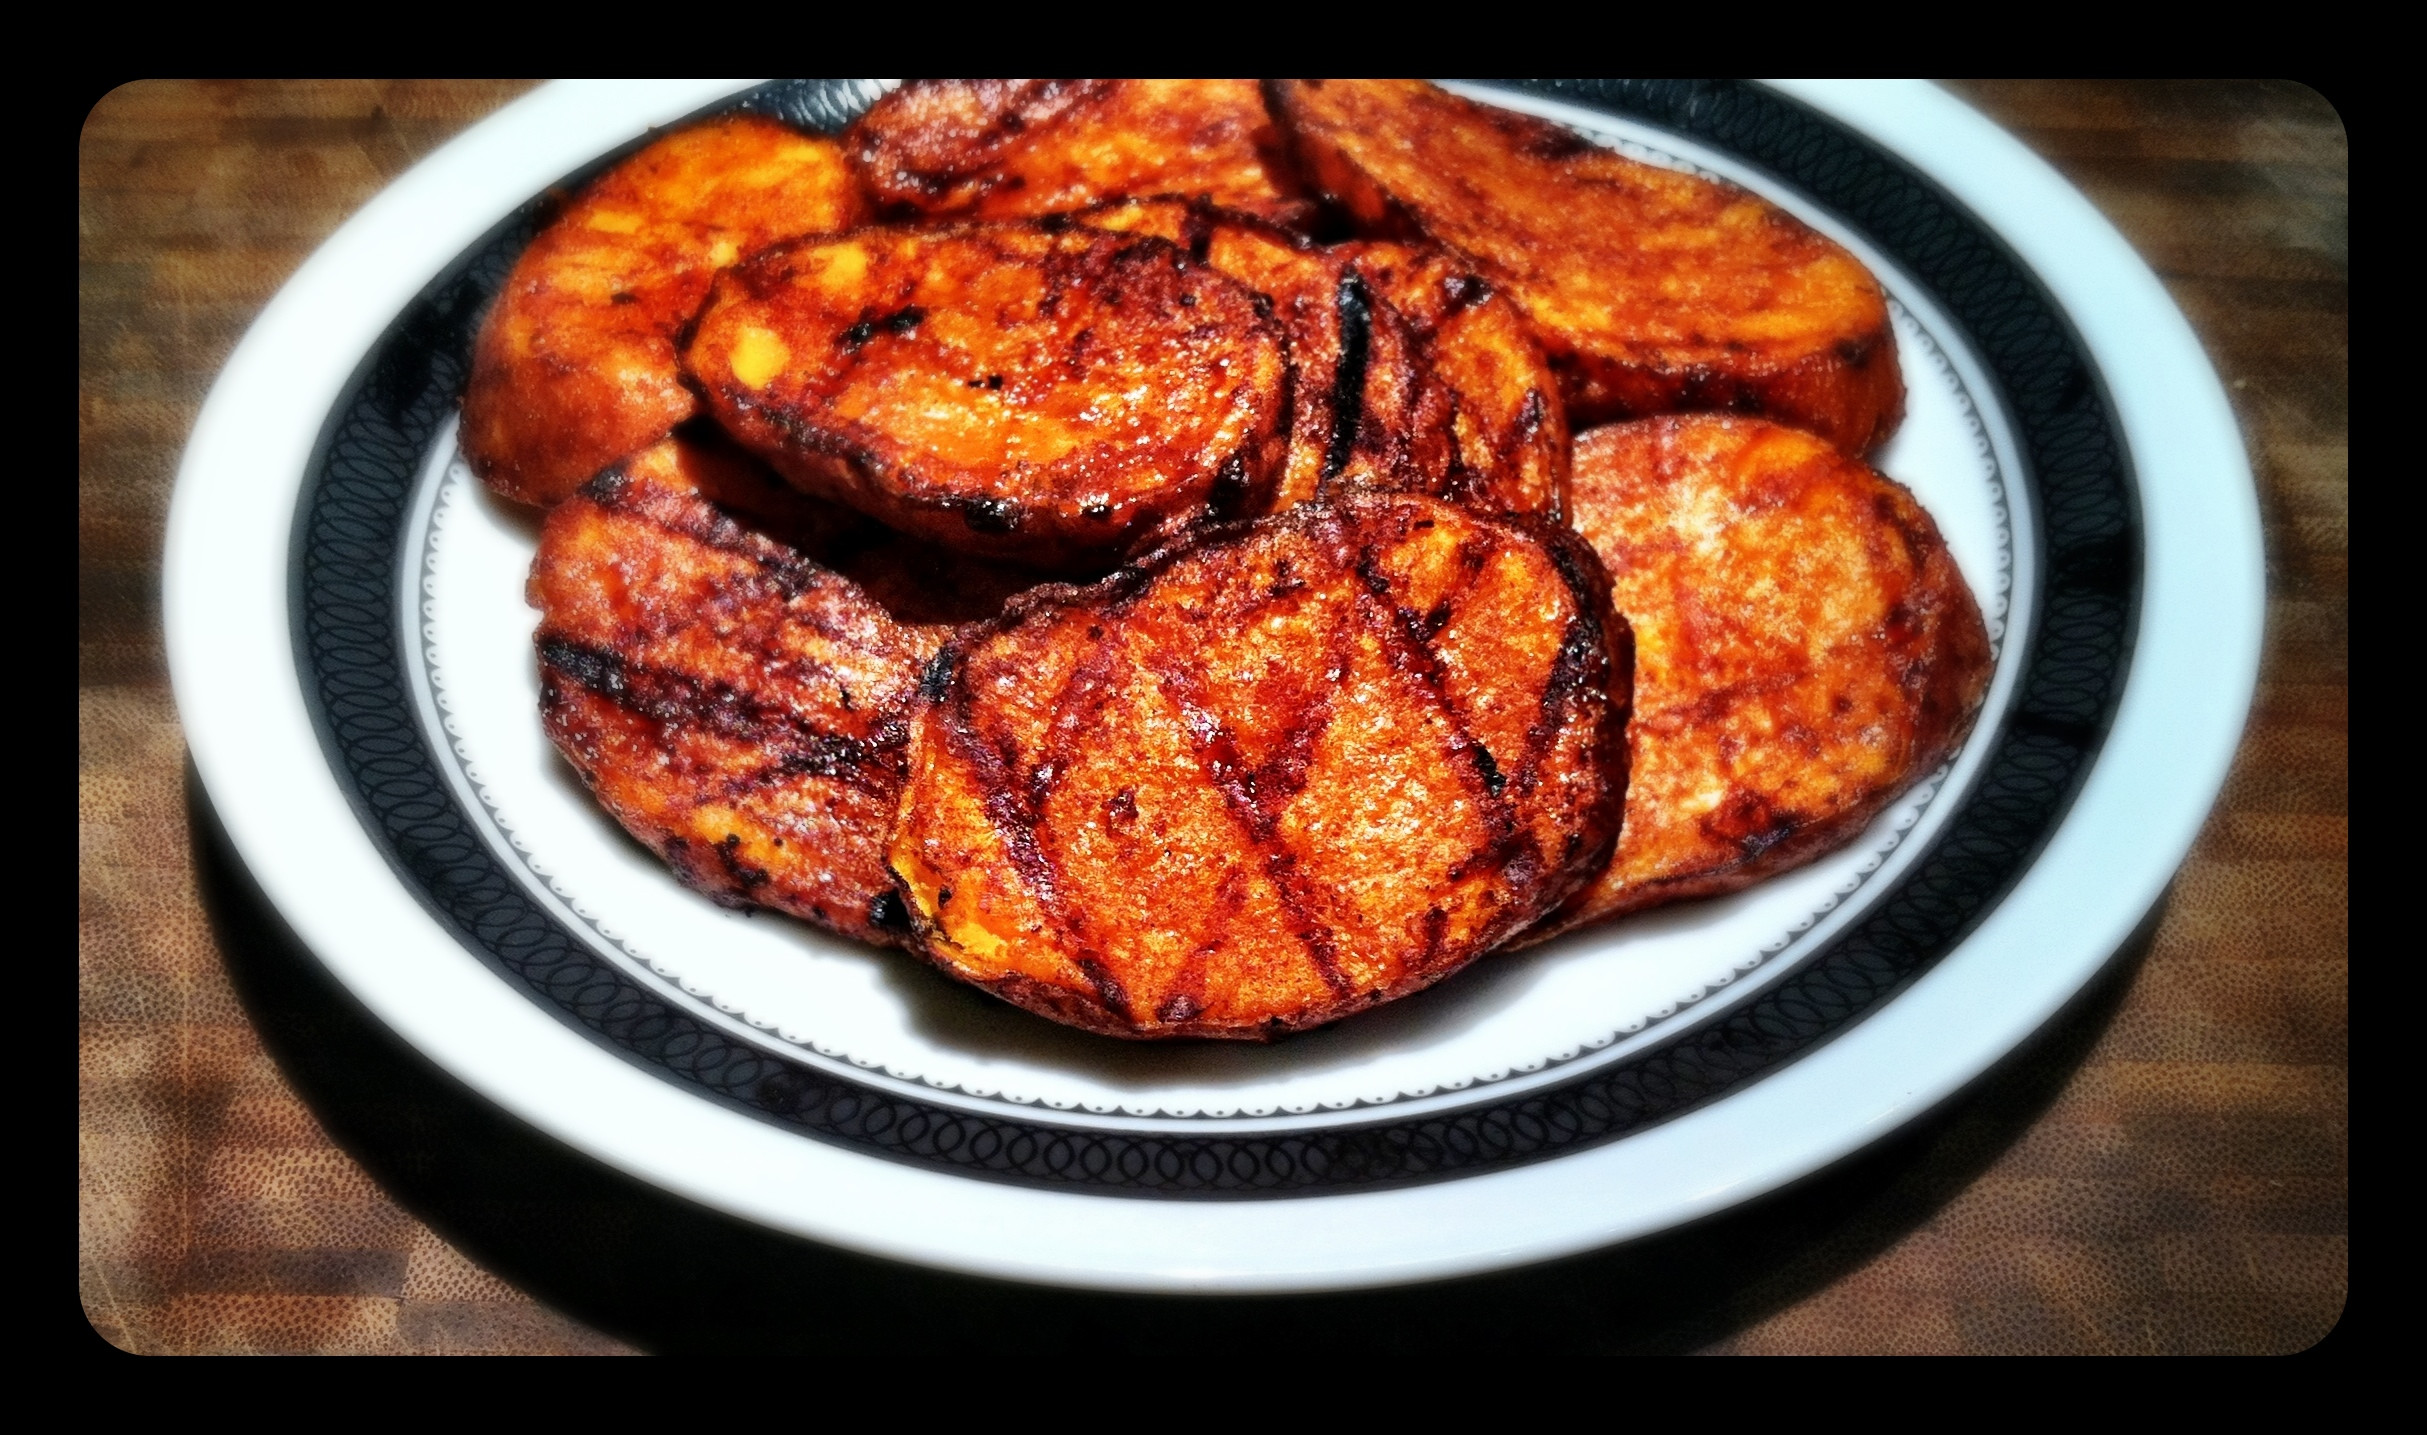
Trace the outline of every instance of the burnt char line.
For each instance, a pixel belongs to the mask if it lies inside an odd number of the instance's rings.
[[[654,489],[634,493],[634,485],[617,484],[611,492],[593,492],[592,499],[607,514],[648,524],[668,535],[754,564],[775,597],[785,603],[837,581],[847,581],[812,557],[756,529],[744,515],[705,497],[677,497]],[[841,640],[848,635],[813,619],[812,623],[822,635]]]
[[[839,599],[836,588],[857,588],[848,579],[769,540],[772,557],[743,546],[702,545],[755,563],[764,587],[739,577],[708,599],[710,610],[745,610],[759,603],[773,610],[763,615],[769,622],[798,625],[838,643],[858,645],[862,636],[836,620],[827,603],[803,605],[800,600],[815,594]],[[702,611],[688,608],[661,614],[651,605],[627,605],[618,609],[618,617],[625,617],[629,606],[638,606],[644,621],[629,623],[629,638],[643,640],[665,638],[695,623]],[[627,507],[616,514],[646,522],[678,538],[697,536],[687,528],[669,525],[656,514]],[[796,657],[793,664],[805,674],[839,681],[830,666],[805,657]],[[574,642],[556,633],[555,641]],[[663,617],[663,622],[645,621]]]
[[[781,575],[780,581],[806,587],[822,569],[802,553],[753,528],[731,510],[703,496],[679,496],[624,480],[611,485],[600,481],[589,487],[588,496],[604,512],[645,522],[673,536],[690,539],[701,546],[749,560],[760,567]]]
[[[1246,845],[1261,858],[1264,873],[1315,970],[1337,998],[1351,995],[1347,980],[1340,970],[1337,949],[1315,914],[1320,901],[1300,875],[1301,855],[1291,850],[1277,830],[1281,811],[1305,784],[1311,751],[1331,724],[1334,709],[1327,689],[1302,724],[1293,725],[1291,741],[1274,774],[1288,782],[1287,795],[1277,797],[1258,779],[1275,764],[1251,772],[1239,755],[1229,731],[1210,711],[1199,675],[1183,662],[1157,664],[1154,670],[1195,741],[1200,768],[1225,801],[1225,806]],[[1336,656],[1345,645],[1335,636],[1333,650]]]
[[[1632,719],[1633,630],[1610,608],[1612,584],[1597,555],[1574,530],[1563,527],[1547,530],[1549,557],[1569,589],[1576,611],[1545,686],[1536,725],[1529,729],[1527,758],[1523,770],[1529,784],[1563,724],[1560,715],[1575,693],[1590,681],[1598,653],[1603,654],[1605,686],[1623,670],[1629,680],[1626,702],[1607,694],[1622,739]],[[1625,651],[1623,658],[1616,648],[1622,640]],[[1602,621],[1606,611],[1613,622]]]
[[[1120,661],[1111,637],[1102,624],[1091,624],[1087,639],[1092,645],[1054,700],[1040,763],[1027,774],[1024,794],[1027,805],[1023,835],[1050,881],[1038,894],[1039,903],[1065,939],[1074,963],[1093,985],[1105,1006],[1127,1024],[1136,1020],[1128,994],[1097,947],[1084,915],[1070,906],[1070,888],[1050,842],[1051,830],[1045,823],[1045,810],[1085,735],[1100,729],[1112,701],[1112,677]]]
[[[1326,485],[1344,470],[1353,454],[1364,416],[1363,395],[1370,343],[1372,316],[1370,298],[1354,265],[1343,265],[1334,296],[1340,348],[1332,385],[1332,430],[1318,482]]]
[[[1037,772],[1023,775],[1017,769],[1017,754],[1001,750],[979,733],[971,711],[974,699],[967,652],[949,670],[950,693],[936,708],[948,750],[968,771],[979,794],[981,814],[1003,845],[1010,863],[1074,960],[1115,1014],[1129,1021],[1127,998],[1085,936],[1068,903],[1058,867],[1044,850],[1037,834],[1043,803],[1061,769],[1058,732],[1077,727],[1065,718],[1072,691],[1102,687],[1102,676],[1109,668],[1100,640],[1097,649],[1077,665],[1053,704],[1056,734],[1048,736],[1048,760]],[[1006,623],[988,636],[1006,635],[1015,625]],[[1060,615],[1047,611],[1041,620],[1050,625]]]
[[[859,739],[825,731],[799,716],[722,685],[630,662],[615,652],[544,635],[538,646],[541,663],[550,672],[632,714],[664,726],[703,730],[738,741],[779,744],[783,755],[776,766],[790,765],[793,772],[827,776],[881,798],[897,789],[892,766],[878,749]]]
[[[1456,705],[1448,697],[1442,663],[1424,635],[1424,617],[1392,601],[1389,581],[1374,565],[1375,548],[1369,544],[1360,549],[1354,567],[1362,581],[1356,603],[1357,618],[1388,654],[1392,671],[1408,679],[1425,696],[1450,731],[1443,750],[1451,770],[1469,772],[1495,836],[1479,859],[1496,872],[1505,872],[1530,855],[1538,868],[1541,856],[1526,825],[1518,821],[1513,801],[1485,780],[1482,766],[1471,754],[1484,750]],[[1476,865],[1463,865],[1459,877],[1475,872]]]

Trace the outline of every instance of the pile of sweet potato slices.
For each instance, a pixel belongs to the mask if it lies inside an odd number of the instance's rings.
[[[1928,514],[1864,460],[1895,431],[1904,395],[1883,292],[1851,254],[1752,194],[1601,151],[1563,129],[1411,81],[919,81],[890,92],[838,138],[739,113],[663,135],[574,196],[522,256],[478,336],[460,441],[476,472],[504,498],[550,508],[531,578],[547,731],[607,809],[697,889],[912,952],[1031,1011],[1114,1036],[1269,1038],[1419,990],[1485,953],[1654,904],[1734,890],[1845,842],[1963,741],[1992,665],[1982,616]]]

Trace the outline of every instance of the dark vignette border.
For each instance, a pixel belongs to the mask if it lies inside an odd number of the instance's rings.
[[[1624,1136],[1693,1109],[1816,1048],[1924,973],[1990,911],[2061,821],[2104,736],[2127,675],[2139,586],[2140,531],[2128,463],[2097,374],[2061,313],[2025,267],[1948,195],[1850,131],[1780,96],[1742,83],[1695,81],[1519,81],[1509,86],[1652,123],[1743,156],[1850,220],[1924,284],[1966,332],[2003,391],[2042,521],[2043,577],[2036,612],[2010,614],[2009,633],[2030,643],[2018,690],[1978,780],[1932,846],[1864,919],[1755,998],[1617,1064],[1493,1103],[1317,1130],[1241,1135],[1095,1130],[946,1107],[858,1083],[745,1043],[645,990],[549,917],[494,857],[452,795],[414,714],[397,610],[405,510],[428,443],[458,402],[477,320],[552,203],[543,195],[501,223],[416,297],[364,359],[326,425],[307,472],[291,545],[291,605],[298,670],[323,748],[365,827],[408,889],[474,953],[568,1024],[643,1069],[797,1132],[868,1154],[973,1177],[1102,1194],[1202,1199],[1311,1196],[1454,1178],[1548,1158]],[[833,80],[765,85],[718,109],[751,109],[823,131],[843,123],[866,92]]]

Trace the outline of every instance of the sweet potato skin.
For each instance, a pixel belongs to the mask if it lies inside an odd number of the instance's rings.
[[[651,144],[595,181],[537,237],[517,262],[477,338],[460,439],[473,468],[496,493],[541,507],[558,502],[609,465],[664,438],[698,406],[680,380],[674,339],[707,295],[715,270],[777,239],[855,226],[870,217],[872,205],[849,171],[839,144],[754,116],[735,116],[684,129]]]
[[[868,543],[864,519],[796,493],[748,456],[709,436],[669,438],[613,468],[548,514],[527,591],[543,615],[536,642],[545,730],[609,812],[691,886],[728,905],[766,905],[859,940],[898,944],[904,931],[881,852],[901,780],[906,700],[958,619],[992,615],[1017,575],[966,574],[959,588],[926,596],[925,622],[907,621],[877,596],[906,561],[899,542]],[[858,584],[817,560],[821,557],[875,580]]]
[[[889,863],[901,883],[922,950],[944,970],[1044,1016],[1113,1036],[1260,1039],[1330,1021],[1433,983],[1550,910],[1605,862],[1623,802],[1629,645],[1596,559],[1573,532],[1408,495],[1359,495],[1205,533],[1091,587],[1038,589],[949,645],[926,677]]]
[[[1569,422],[1577,428],[1664,412],[1723,410],[1762,415],[1820,434],[1851,454],[1866,454],[1891,436],[1903,412],[1903,389],[1885,297],[1875,279],[1846,250],[1756,196],[1717,182],[1628,160],[1546,122],[1472,102],[1417,81],[1278,81],[1267,87],[1308,180],[1379,237],[1423,237],[1463,253],[1523,304],[1560,377]]]
[[[1434,246],[1365,240],[1339,247],[1373,291],[1403,317],[1420,343],[1434,379],[1454,400],[1454,440],[1460,474],[1451,493],[1460,499],[1559,522],[1564,516],[1572,444],[1558,382],[1521,308],[1461,257]]]
[[[1288,448],[1280,478],[1258,511],[1277,512],[1321,496],[1362,489],[1439,493],[1451,485],[1454,401],[1431,378],[1420,343],[1402,316],[1387,302],[1378,302],[1345,257],[1254,216],[1193,201],[1154,199],[1119,201],[1079,211],[1073,222],[1117,232],[1151,234],[1173,243],[1200,262],[1266,298],[1289,343],[1291,414]]]
[[[1991,677],[1993,656],[1981,612],[1931,519],[1906,490],[1812,435],[1759,420],[1700,414],[1646,420],[1589,431],[1576,442],[1572,516],[1614,577],[1613,602],[1635,630],[1637,658],[1632,773],[1624,832],[1607,867],[1535,937],[1671,902],[1734,891],[1843,845],[1914,783],[1951,758],[1971,729]]]
[[[916,80],[880,99],[845,135],[854,165],[891,214],[1017,220],[1073,210],[1114,199],[1166,195],[1203,200],[1285,223],[1298,222],[1311,208],[1301,197],[1256,81],[1249,80]]]
[[[1094,572],[1196,521],[1254,510],[1277,477],[1287,446],[1287,340],[1255,296],[1156,237],[1111,234],[1073,225],[998,224],[923,230],[874,229],[772,249],[721,276],[684,358],[717,421],[796,484],[930,542],[980,557]]]

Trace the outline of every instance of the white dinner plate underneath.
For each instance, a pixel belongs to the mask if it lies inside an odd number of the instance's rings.
[[[1486,961],[1417,998],[1272,1046],[1113,1043],[1055,1027],[944,981],[911,959],[846,943],[782,917],[725,912],[681,886],[595,806],[540,733],[524,579],[535,525],[472,482],[454,451],[453,411],[477,314],[534,227],[532,198],[665,122],[736,101],[830,127],[880,91],[874,82],[546,87],[424,160],[339,231],[262,314],[213,389],[182,464],[170,526],[166,614],[175,687],[198,771],[240,854],[303,941],[384,1023],[479,1092],[559,1139],[671,1191],[808,1238],[962,1271],[1125,1289],[1310,1289],[1406,1281],[1535,1261],[1670,1226],[1790,1181],[1918,1116],[2025,1038],[2094,974],[2172,875],[2223,777],[2255,677],[2262,590],[2255,497],[2229,408],[2190,331],[2143,264],[2083,200],[2011,138],[1928,86],[1583,84],[1465,92],[1574,126],[1596,142],[1755,188],[1852,248],[1889,289],[1910,401],[1907,422],[1877,461],[1930,508],[1992,624],[1998,671],[1982,721],[1963,751],[1840,853],[1734,897],[1657,912]]]

